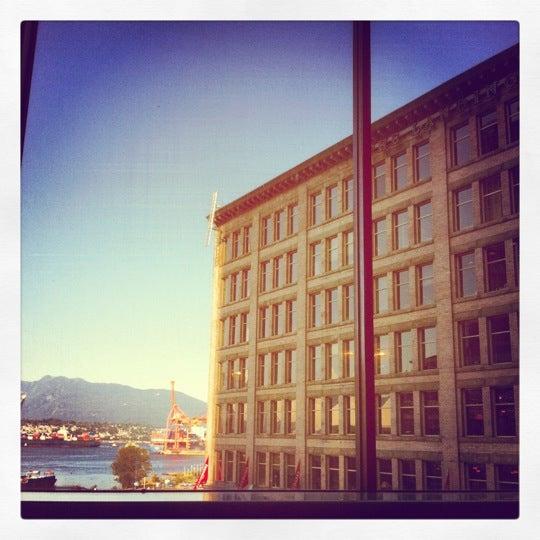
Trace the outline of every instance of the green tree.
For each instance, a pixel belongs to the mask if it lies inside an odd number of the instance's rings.
[[[133,488],[136,481],[139,482],[151,472],[151,466],[149,452],[143,448],[133,445],[126,445],[118,450],[116,458],[111,467],[116,480],[120,483],[123,489]]]

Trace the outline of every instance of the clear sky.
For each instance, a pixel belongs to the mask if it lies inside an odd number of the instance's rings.
[[[351,25],[346,22],[314,23],[58,23],[42,23],[39,29],[22,173],[22,378],[32,381],[46,374],[85,378],[91,381],[123,383],[142,388],[166,387],[171,377],[177,381],[177,390],[206,399],[210,327],[212,250],[204,246],[211,193],[218,189],[220,204],[227,203],[352,132]],[[372,30],[373,68],[373,118],[379,117],[519,40],[516,23],[375,23]]]

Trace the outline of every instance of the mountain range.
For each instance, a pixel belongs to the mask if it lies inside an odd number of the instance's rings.
[[[22,406],[21,417],[28,420],[55,419],[67,421],[130,423],[164,427],[170,407],[170,389],[138,389],[125,385],[110,383],[93,383],[80,378],[53,377],[48,375],[36,381],[21,381],[21,392],[27,394]],[[176,402],[185,413],[190,416],[206,415],[207,403],[176,390],[175,395]]]

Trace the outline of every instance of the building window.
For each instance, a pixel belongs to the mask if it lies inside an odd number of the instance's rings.
[[[412,331],[408,331],[396,332],[396,355],[398,370],[403,373],[414,371],[414,366],[412,350]]]
[[[475,255],[473,251],[456,256],[457,267],[458,297],[467,297],[476,295],[477,290],[476,285]]]
[[[299,228],[298,221],[298,204],[295,203],[288,206],[287,211],[287,234],[290,235],[297,233]]]
[[[270,488],[280,488],[280,477],[281,473],[280,460],[280,454],[272,452],[269,454],[270,470]]]
[[[462,366],[476,365],[480,364],[480,345],[479,326],[478,319],[459,321],[459,329],[461,356],[461,362]]]
[[[241,313],[240,316],[240,343],[244,343],[248,341],[248,313]]]
[[[490,317],[487,320],[488,323],[490,360],[492,364],[506,363],[512,361],[511,344],[511,337],[509,323],[509,314],[502,314]]]
[[[236,342],[236,336],[237,328],[236,321],[237,317],[238,316],[234,315],[229,317],[229,330],[228,341],[228,345],[234,345]]]
[[[466,463],[465,467],[467,487],[470,491],[484,491],[487,489],[487,485],[486,468],[485,464],[476,464]]]
[[[330,219],[338,215],[338,185],[333,185],[326,188],[326,219]]]
[[[247,375],[246,358],[240,358],[239,361],[239,388],[245,388],[247,385]]]
[[[342,321],[348,321],[354,319],[354,287],[351,283],[350,285],[342,285]]]
[[[518,98],[506,103],[507,132],[507,136],[508,144],[519,140],[519,102]]]
[[[283,285],[284,278],[284,274],[282,266],[282,262],[283,256],[278,256],[273,259],[272,276],[272,284],[273,288],[277,288]]]
[[[415,181],[420,181],[429,179],[431,177],[430,164],[430,156],[429,141],[424,143],[416,146],[415,149]]]
[[[442,475],[441,462],[437,461],[423,461],[424,483],[424,489],[427,491],[442,491]]]
[[[268,307],[261,307],[259,310],[259,338],[264,338],[269,336],[269,324],[268,311]]]
[[[335,490],[339,490],[339,456],[330,456],[326,455],[326,489]]]
[[[267,407],[265,401],[257,401],[257,434],[266,434],[268,430],[267,421]]]
[[[340,359],[338,353],[338,342],[332,343],[325,343],[325,379],[336,379],[340,377]]]
[[[270,381],[270,377],[269,366],[267,362],[268,355],[261,354],[258,356],[257,375],[257,386],[267,386]]]
[[[377,374],[389,374],[391,371],[390,367],[389,348],[389,338],[388,334],[375,336],[375,349],[376,371]]]
[[[481,114],[478,118],[479,140],[479,146],[480,152],[482,155],[495,150],[499,147],[498,137],[497,114],[496,109],[494,109]]]
[[[242,434],[240,433],[245,433],[246,427],[246,404],[240,401],[237,405],[237,433]]]
[[[418,285],[418,305],[427,305],[432,304],[435,302],[433,286],[433,264],[430,263],[417,267]]]
[[[248,297],[249,295],[249,269],[244,269],[243,271],[242,269],[241,280],[241,298],[244,299]]]
[[[409,237],[408,230],[409,226],[408,211],[407,209],[403,210],[403,211],[393,214],[394,238],[394,250],[402,249],[408,247],[409,243]]]
[[[352,211],[353,207],[353,182],[351,177],[350,179],[344,180],[342,186],[343,184],[343,211],[346,212]]]
[[[392,413],[391,406],[391,398],[390,394],[381,394],[377,396],[378,404],[378,434],[391,434],[391,417]]]
[[[519,167],[517,166],[509,169],[509,183],[510,191],[511,213],[514,214],[519,213]]]
[[[322,265],[322,246],[321,241],[310,244],[310,261],[309,270],[310,276],[316,276],[322,273],[323,270]]]
[[[322,398],[308,398],[308,433],[311,435],[318,434],[322,434]]]
[[[437,358],[436,335],[436,327],[429,327],[427,328],[423,328],[419,330],[420,336],[421,365],[423,370],[436,369],[437,367]]]
[[[519,491],[519,468],[517,464],[495,464],[497,489],[503,491]]]
[[[272,352],[270,355],[270,385],[274,385],[278,384],[280,372],[279,357],[278,352]]]
[[[272,234],[272,230],[273,226],[272,221],[272,216],[266,216],[262,218],[261,229],[261,245],[262,247],[266,246],[270,243],[271,239],[270,235]]]
[[[230,281],[229,298],[229,302],[233,302],[236,301],[237,293],[237,291],[238,273],[234,273],[230,275]]]
[[[415,206],[416,220],[416,241],[419,243],[432,240],[432,205],[431,201],[428,201]]]
[[[515,436],[516,434],[515,407],[513,386],[507,386],[503,387],[492,387],[492,400],[495,436]]]
[[[342,234],[342,263],[346,266],[354,264],[354,255],[353,232],[351,231],[347,231]]]
[[[228,360],[227,365],[227,389],[234,389],[235,387],[234,367],[235,361],[231,359],[232,360]]]
[[[338,301],[338,291],[337,287],[325,291],[326,307],[325,305],[326,324],[333,324],[339,322]]]
[[[483,405],[482,388],[467,388],[462,390],[463,398],[464,424],[464,436],[479,436],[484,435],[484,420]]]
[[[286,213],[285,210],[280,210],[275,212],[274,219],[274,241],[278,241],[285,237],[285,230],[286,225],[285,221],[286,217]]]
[[[453,165],[461,165],[469,161],[471,156],[471,150],[469,126],[467,122],[452,129],[451,134],[452,139],[453,159],[452,158]]]
[[[256,482],[258,487],[265,487],[266,485],[267,461],[266,452],[256,452],[256,467],[257,473]]]
[[[382,313],[388,311],[388,280],[386,275],[375,277],[375,313]]]
[[[315,380],[324,380],[324,366],[322,354],[322,345],[315,346],[309,346],[309,359],[308,380],[314,381]]]
[[[283,423],[283,401],[271,400],[270,403],[270,428],[272,434],[278,434],[282,433]]]
[[[295,463],[295,453],[284,453],[284,461],[285,471],[286,487],[289,489],[293,487],[296,474]]]
[[[482,180],[480,181],[481,199],[482,222],[487,222],[499,219],[503,216],[502,203],[502,192],[500,176],[496,175]]]
[[[386,254],[388,249],[387,244],[387,234],[386,219],[384,218],[374,222],[374,251],[376,256],[380,256]]]
[[[292,434],[295,432],[296,422],[296,399],[286,399],[285,402],[285,434]]]
[[[326,434],[339,434],[339,405],[338,396],[326,397]]]
[[[342,342],[343,364],[343,378],[353,377],[355,372],[354,344],[354,340],[345,340]]]
[[[269,265],[269,261],[264,261],[260,263],[260,280],[259,284],[260,292],[264,292],[270,290],[270,282]]]
[[[440,431],[439,424],[439,410],[438,391],[425,391],[421,393],[423,413],[423,429],[424,435],[439,435]]]
[[[287,384],[296,383],[296,350],[285,350],[285,383]]]
[[[472,186],[467,187],[454,192],[455,218],[455,222],[456,230],[463,230],[473,226],[473,201]]]
[[[322,311],[321,300],[322,296],[320,292],[318,293],[313,293],[309,295],[309,312],[310,316],[309,321],[311,329],[312,328],[321,326],[322,322]]]
[[[272,304],[272,320],[271,331],[273,336],[281,335],[284,331],[283,305],[281,303],[277,304]]]
[[[386,194],[386,184],[385,165],[383,161],[382,163],[375,165],[373,168],[374,188],[373,193],[375,199],[382,197]]]
[[[235,417],[234,410],[234,404],[228,403],[226,406],[226,419],[225,434],[229,434],[234,432],[234,421]]]
[[[236,451],[236,482],[237,486],[241,485],[244,474],[245,474],[247,461],[246,460],[246,453],[243,451]]]
[[[404,188],[408,184],[407,177],[407,165],[406,152],[392,158],[393,176],[393,190],[398,190]]]
[[[400,489],[406,491],[416,491],[416,478],[415,461],[407,459],[399,459],[400,483]]]
[[[345,434],[354,434],[356,426],[356,413],[355,396],[351,395],[343,396],[344,406],[344,424]]]
[[[398,393],[399,415],[399,435],[414,435],[414,411],[413,392]]]
[[[494,291],[505,288],[507,285],[506,262],[505,253],[505,241],[489,245],[484,248],[485,267],[486,275],[486,287],[487,291]]]
[[[356,489],[356,458],[347,456],[345,458],[345,489],[350,490]]]
[[[296,322],[296,300],[289,300],[285,302],[286,314],[286,324],[285,331],[288,333],[295,332],[297,327]]]
[[[394,308],[398,310],[399,309],[405,309],[410,307],[409,280],[409,270],[405,269],[400,271],[394,272],[394,282],[395,286],[394,291]]]
[[[243,255],[249,254],[250,250],[250,233],[251,227],[246,225],[243,229]]]
[[[310,195],[310,225],[316,225],[322,223],[323,213],[323,200],[321,192],[318,192]]]
[[[334,236],[326,239],[326,271],[332,271],[337,269],[339,265],[339,250],[338,237]]]
[[[319,490],[322,488],[321,482],[321,456],[317,455],[309,454],[309,467],[310,489]]]
[[[232,451],[224,451],[225,467],[225,471],[224,480],[227,482],[233,482],[233,476],[234,470],[233,466],[234,462],[234,455]]]
[[[216,407],[215,425],[217,434],[222,434],[223,432],[223,425],[222,410],[222,406],[218,404]]]
[[[239,247],[240,231],[234,231],[232,234],[232,258],[235,259],[239,256]]]
[[[292,251],[286,254],[286,265],[287,263],[286,272],[286,284],[292,284],[297,282],[297,261],[298,257],[297,255],[297,251]]]
[[[377,459],[378,471],[378,486],[379,490],[392,490],[392,463],[390,459]]]

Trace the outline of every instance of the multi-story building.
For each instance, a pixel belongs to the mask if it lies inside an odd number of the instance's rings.
[[[373,152],[373,269],[377,429],[377,473],[379,489],[517,489],[518,479],[518,355],[519,149],[518,49],[517,45],[476,66],[372,124]],[[211,452],[211,481],[231,487],[240,484],[247,468],[249,485],[267,488],[349,489],[355,487],[356,447],[355,395],[353,246],[352,140],[350,136],[217,211],[214,222],[217,229],[215,280],[216,299],[214,356],[211,367],[209,448]],[[293,480],[299,463],[300,481]]]

